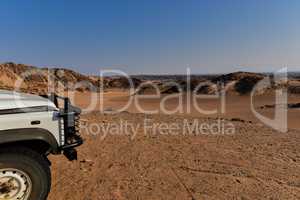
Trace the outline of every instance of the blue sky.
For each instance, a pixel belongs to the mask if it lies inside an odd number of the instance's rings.
[[[240,70],[253,71],[272,71],[284,66],[288,66],[297,69],[300,64],[300,1],[296,0],[194,0],[160,0],[144,1],[140,0],[82,1],[72,0],[68,1],[58,0],[45,1],[35,0],[1,0],[0,5],[0,62],[10,61],[41,66],[55,66],[68,67],[84,73],[96,73],[101,69],[120,69],[132,74],[156,74],[160,73],[179,74],[184,73],[187,67],[191,68],[192,73],[205,73],[228,72]]]

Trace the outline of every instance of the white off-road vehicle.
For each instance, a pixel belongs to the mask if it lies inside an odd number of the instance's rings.
[[[72,106],[68,98],[59,97],[53,94],[45,97],[0,90],[0,200],[43,200],[47,199],[51,184],[50,161],[46,158],[50,154],[59,154],[63,153],[69,160],[73,160],[77,159],[77,153],[75,148],[83,143],[79,133],[79,125],[80,109]]]

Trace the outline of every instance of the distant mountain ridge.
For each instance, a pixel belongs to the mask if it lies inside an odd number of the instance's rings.
[[[40,94],[48,94],[50,88],[52,92],[71,90],[72,91],[99,91],[103,88],[104,89],[112,88],[127,89],[131,87],[131,85],[125,77],[115,76],[110,77],[88,76],[69,69],[61,68],[41,68],[33,66],[9,62],[7,63],[0,64],[0,89],[12,90],[16,90],[29,93]],[[241,94],[248,94],[257,82],[263,79],[268,74],[245,72],[241,71],[227,74],[209,75],[191,75],[191,86],[187,87],[186,75],[139,75],[131,76],[132,82],[135,88],[139,87],[142,83],[151,82],[158,85],[162,93],[166,93],[167,94],[179,92],[178,88],[174,86],[170,86],[170,82],[176,82],[185,92],[189,87],[192,91],[199,83],[204,84],[203,88],[199,88],[199,93],[211,94],[216,92],[216,83],[222,83],[229,86],[229,90]],[[288,85],[292,93],[300,93],[300,79],[299,74],[293,73],[288,75],[292,79]],[[151,92],[153,88],[145,86],[137,93],[141,94]],[[19,87],[15,87],[20,83]]]

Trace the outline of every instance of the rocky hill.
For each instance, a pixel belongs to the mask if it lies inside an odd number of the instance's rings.
[[[21,64],[16,64],[11,62],[7,63],[0,64],[0,89],[15,90],[37,94],[44,94],[49,91],[64,91],[68,90],[85,91],[87,90],[98,91],[103,87],[104,88],[123,88],[125,89],[130,87],[130,83],[126,78],[122,77],[109,77],[101,78],[97,76],[90,76],[84,75],[69,69],[61,68],[38,68],[38,67]],[[142,81],[136,78],[132,78],[133,85],[136,87],[140,85]]]
[[[264,74],[256,73],[247,72],[243,72],[239,71],[241,72],[236,72],[222,75],[218,76],[213,79],[212,78],[212,82],[217,83],[217,82],[221,82],[226,84],[232,81],[238,81],[245,78],[263,79],[265,76]]]
[[[76,90],[80,91],[87,90],[97,90],[99,87],[100,78],[90,77],[76,72],[68,69],[58,68],[40,68],[26,65],[22,64],[9,63],[0,64],[0,89],[4,89],[25,91],[31,93],[45,94],[50,90],[58,91],[72,90]]]

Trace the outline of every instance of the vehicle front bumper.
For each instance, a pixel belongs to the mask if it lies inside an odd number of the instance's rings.
[[[61,128],[64,129],[61,131],[63,135],[60,148],[59,148],[63,153],[70,161],[75,160],[77,160],[77,152],[75,148],[83,144],[83,140],[81,136],[80,135],[80,121],[81,109],[76,107],[72,105],[69,99],[70,98],[61,97],[54,94],[51,94],[50,99],[60,110],[59,112],[59,116],[62,120],[63,124]],[[59,107],[59,100],[62,100],[63,106]]]

